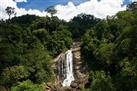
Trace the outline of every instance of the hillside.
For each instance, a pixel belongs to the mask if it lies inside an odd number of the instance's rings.
[[[0,20],[0,91],[42,91],[46,89],[46,88],[53,89],[53,91],[63,91],[61,90],[55,90],[62,88],[69,91],[137,91],[137,35],[137,3],[135,2],[128,5],[127,10],[118,12],[115,16],[109,16],[104,19],[97,18],[92,15],[80,14],[68,22],[61,20],[55,16],[48,17],[48,16],[43,17],[39,17],[34,15],[25,15],[18,17],[14,17],[10,19],[6,20]],[[62,82],[66,76],[67,68],[60,73],[55,69],[62,69],[66,67],[66,65],[71,66],[73,65],[73,71],[75,80],[71,82],[70,87],[62,87]],[[57,72],[61,75],[61,80],[56,77],[58,77]],[[65,52],[69,50],[69,54]],[[70,73],[71,67],[68,69]],[[73,54],[73,61],[71,58]],[[69,59],[65,56],[71,57]],[[55,65],[58,63],[59,61],[59,65]],[[67,60],[69,64],[66,63]]]

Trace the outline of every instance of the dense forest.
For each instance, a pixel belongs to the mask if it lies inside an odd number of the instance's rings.
[[[40,17],[33,15],[25,15],[18,17],[9,18],[8,20],[0,20],[0,88],[4,87],[8,91],[43,91],[43,87],[45,83],[50,82],[54,82],[55,76],[53,69],[51,67],[54,58],[61,53],[71,48],[73,41],[81,41],[81,48],[82,58],[84,61],[83,66],[87,66],[88,70],[87,71],[89,75],[89,81],[88,85],[82,88],[83,91],[137,91],[137,3],[133,2],[127,6],[127,10],[119,12],[115,15],[106,17],[106,19],[101,19],[97,18],[92,15],[80,14],[68,22],[59,19],[54,15],[50,17],[46,16],[44,17]]]

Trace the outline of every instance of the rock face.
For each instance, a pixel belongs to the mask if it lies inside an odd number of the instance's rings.
[[[85,79],[86,76],[83,70],[82,63],[83,65],[83,62],[81,56],[80,47],[80,43],[78,42],[79,43],[76,42],[74,47],[73,48],[73,56],[74,60],[73,58],[74,62],[73,60],[74,67],[74,71],[76,80],[83,79]]]
[[[82,76],[81,72],[80,71],[82,63],[81,59],[80,48],[78,48],[74,50],[73,53],[74,57],[73,55],[74,59],[73,63],[74,65],[74,69],[75,77],[77,78],[81,78]]]
[[[64,54],[60,55],[60,56],[57,62],[56,63],[56,73],[57,79],[60,83],[61,82],[64,80],[65,76],[65,72],[64,68],[66,64],[64,60],[65,60],[65,54]]]
[[[71,82],[71,83],[70,87],[62,87],[62,82],[65,76],[63,71],[58,71],[61,70],[66,64],[64,62],[65,55],[63,53],[58,56],[55,60],[55,65],[53,67],[55,68],[56,78],[57,76],[56,80],[57,78],[55,85],[55,90],[52,91],[81,91],[80,87],[85,85],[87,82],[88,76],[86,76],[85,71],[84,71],[82,66],[83,62],[81,57],[80,46],[80,42],[74,42],[73,45],[72,49],[73,55],[73,69],[75,81]],[[61,72],[63,73],[60,73]]]

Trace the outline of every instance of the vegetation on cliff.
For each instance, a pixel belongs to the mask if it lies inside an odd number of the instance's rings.
[[[92,91],[137,91],[137,86],[136,88],[137,80],[137,9],[135,8],[137,4],[136,3],[132,3],[127,7],[127,11],[122,11],[118,13],[114,16],[110,17],[97,23],[95,27],[88,30],[84,35],[82,39],[81,50],[82,48],[82,56],[84,57],[85,63],[88,67],[89,68],[91,84],[91,85],[87,87]]]
[[[40,17],[32,15],[24,15],[19,17],[15,17],[6,21],[0,20],[0,85],[4,87],[10,91],[42,91],[44,83],[53,82],[55,78],[54,70],[51,67],[52,63],[52,59],[65,50],[71,48],[72,44],[72,40],[81,40],[81,49],[82,57],[84,61],[84,65],[88,66],[89,79],[89,83],[85,86],[84,91],[137,91],[136,83],[137,85],[137,7],[137,3],[133,3],[129,4],[126,11],[122,11],[113,16],[109,16],[105,19],[100,19],[93,17],[95,16],[89,15],[81,14],[75,17],[69,22],[64,21],[59,19],[55,16],[49,17],[48,16],[44,17]]]

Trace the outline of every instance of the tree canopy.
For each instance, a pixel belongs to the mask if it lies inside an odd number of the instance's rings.
[[[40,17],[33,15],[24,15],[19,17],[15,17],[11,18],[11,15],[15,14],[14,8],[8,6],[6,10],[9,17],[9,19],[4,21],[0,19],[0,86],[4,87],[9,91],[43,91],[43,87],[44,83],[53,82],[56,80],[55,75],[53,67],[52,69],[53,59],[61,53],[71,48],[73,43],[73,41],[77,41],[81,42],[81,57],[83,61],[83,67],[87,67],[86,71],[89,76],[89,85],[84,87],[84,91],[137,91],[137,39],[137,3],[133,2],[127,6],[127,10],[118,12],[116,15],[112,16],[106,17],[106,19],[101,19],[97,18],[92,15],[80,14],[68,22],[61,20],[57,17],[52,15],[56,13],[54,7],[50,7],[45,11],[51,13],[52,17],[44,16],[46,17]]]

